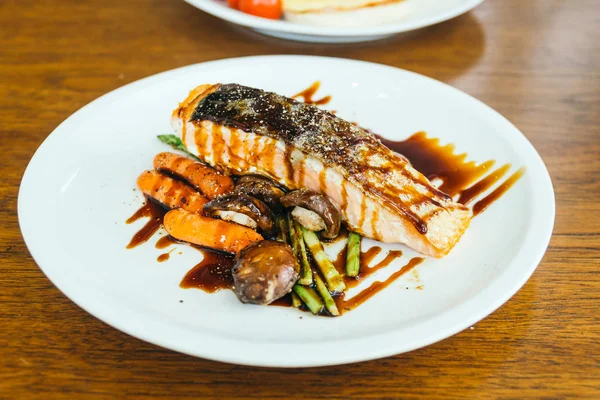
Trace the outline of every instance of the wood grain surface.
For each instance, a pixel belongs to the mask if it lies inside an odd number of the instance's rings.
[[[58,1],[0,0],[0,399],[220,398],[426,398],[505,398],[600,398],[600,25],[599,0],[488,0],[472,12],[445,23],[376,43],[332,46],[296,43],[267,38],[229,25],[178,0],[64,0]],[[167,69],[210,60],[249,55],[289,53],[323,55],[367,60],[411,70],[448,83],[486,102],[516,124],[536,147],[548,166],[555,187],[557,212],[553,238],[541,265],[523,289],[493,314],[470,329],[431,346],[386,359],[337,367],[287,370],[243,367],[194,358],[150,345],[110,327],[83,311],[58,291],[32,260],[23,242],[16,215],[18,189],[24,169],[39,144],[64,119],[91,100],[122,85]],[[43,208],[44,193],[38,195]]]

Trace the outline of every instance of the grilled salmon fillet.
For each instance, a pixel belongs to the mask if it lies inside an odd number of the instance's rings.
[[[271,177],[291,189],[303,187],[319,191],[329,196],[340,210],[348,227],[364,236],[388,243],[403,243],[423,254],[438,257],[446,255],[460,239],[470,222],[471,211],[434,187],[423,175],[413,168],[406,158],[391,151],[369,132],[314,106],[272,93],[235,84],[200,85],[194,89],[172,114],[172,124],[189,151],[208,163],[236,174],[257,173]]]

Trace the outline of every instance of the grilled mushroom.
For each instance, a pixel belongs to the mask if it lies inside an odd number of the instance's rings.
[[[204,213],[210,216],[221,218],[221,219],[234,222],[254,229],[258,228],[267,235],[273,234],[274,230],[274,219],[271,211],[267,205],[261,201],[253,197],[239,193],[232,193],[219,197],[205,204],[203,208]]]
[[[239,193],[242,193],[259,199],[268,205],[274,212],[279,212],[281,209],[280,199],[285,193],[285,192],[281,185],[271,179],[256,175],[248,175],[240,177],[234,190]]]
[[[266,305],[282,297],[291,291],[299,276],[299,264],[290,246],[280,242],[267,240],[263,240],[249,245],[238,253],[232,271],[234,286],[233,290],[242,303],[250,303],[262,305]]]
[[[289,190],[285,186],[271,178],[258,174],[246,174],[239,177],[237,181],[238,184],[253,181],[261,181],[273,185],[286,193]]]
[[[291,214],[296,221],[309,230],[318,231],[323,230],[322,237],[329,239],[335,238],[339,233],[342,217],[338,210],[328,197],[315,191],[308,189],[299,189],[288,193],[281,198],[281,203],[286,207],[295,207]]]

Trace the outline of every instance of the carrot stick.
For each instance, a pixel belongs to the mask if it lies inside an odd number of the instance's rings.
[[[154,168],[158,171],[165,173],[171,174],[186,181],[192,186],[202,193],[205,197],[211,200],[218,196],[233,191],[234,183],[232,178],[222,174],[213,168],[190,159],[173,153],[163,152],[155,156],[154,161]]]
[[[138,178],[137,182],[138,186],[143,193],[169,208],[183,208],[191,212],[202,212],[202,207],[208,202],[202,195],[183,183],[175,180],[167,176],[154,171],[149,170],[142,173]]]
[[[254,230],[238,224],[208,217],[186,211],[182,209],[175,209],[170,211],[165,215],[163,224],[167,232],[174,238],[200,246],[230,253],[236,253],[251,243],[262,240],[264,238]]]

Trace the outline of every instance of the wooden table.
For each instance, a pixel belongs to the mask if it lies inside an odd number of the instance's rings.
[[[600,2],[596,0],[489,0],[467,15],[414,33],[371,44],[329,46],[281,41],[246,32],[205,14],[178,0],[78,1],[5,0],[0,2],[0,119],[1,123],[0,148],[0,397],[10,399],[41,398],[227,398],[419,398],[600,398],[600,177]],[[557,212],[554,234],[545,258],[524,288],[500,309],[472,328],[432,346],[386,359],[329,368],[283,370],[243,367],[198,359],[153,346],[111,328],[80,309],[53,286],[33,262],[21,238],[16,215],[17,195],[22,174],[35,149],[60,122],[91,100],[126,83],[178,66],[229,57],[283,53],[300,53],[361,59],[405,68],[448,83],[486,102],[519,126],[544,158],[555,185]]]

